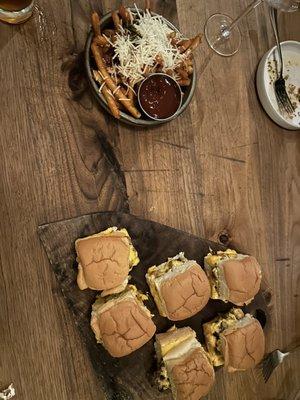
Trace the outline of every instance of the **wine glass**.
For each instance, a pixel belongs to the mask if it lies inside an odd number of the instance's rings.
[[[7,23],[14,24],[19,24],[24,22],[29,19],[33,12],[34,4],[34,0],[0,0],[0,21],[3,21]]]
[[[291,12],[300,10],[300,0],[254,0],[236,19],[232,19],[229,15],[219,13],[211,15],[206,22],[205,27],[205,37],[210,47],[218,54],[224,56],[232,56],[239,50],[241,42],[241,34],[238,25],[241,20],[264,1],[266,1],[270,6],[286,12]]]

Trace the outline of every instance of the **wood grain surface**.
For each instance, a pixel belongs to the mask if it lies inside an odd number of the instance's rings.
[[[119,125],[99,108],[88,89],[82,70],[82,53],[92,10],[109,11],[121,2],[112,0],[39,0],[32,19],[23,25],[15,26],[0,24],[0,234],[0,387],[14,382],[19,400],[87,400],[104,399],[103,393],[59,289],[37,235],[38,224],[101,210],[127,211],[216,241],[221,233],[226,233],[233,245],[257,257],[273,289],[273,328],[267,337],[267,349],[284,348],[300,339],[300,269],[300,190],[299,133],[286,131],[275,125],[262,110],[255,91],[255,72],[259,59],[275,42],[263,5],[241,23],[243,38],[241,52],[228,60],[212,54],[204,42],[196,56],[199,78],[195,96],[188,110],[177,120],[148,132]],[[266,385],[259,382],[254,373],[228,375],[221,373],[208,399],[245,400],[296,400],[300,391],[300,356],[294,353],[274,374]],[[158,0],[152,2],[154,11],[162,13],[189,36],[203,30],[205,21],[211,13],[220,12],[237,15],[250,1]],[[281,39],[300,39],[300,13],[280,16]]]
[[[118,396],[124,400],[172,400],[171,390],[161,393],[155,384],[155,373],[157,369],[154,352],[154,338],[140,349],[128,356],[117,359],[110,356],[101,345],[97,344],[90,326],[92,305],[96,298],[97,292],[90,290],[80,291],[77,284],[77,267],[75,245],[75,240],[81,237],[85,237],[102,231],[112,226],[127,229],[141,261],[130,273],[131,277],[130,283],[134,285],[144,293],[149,293],[149,288],[146,282],[145,276],[149,267],[155,265],[159,265],[175,255],[183,251],[188,259],[197,261],[199,265],[204,265],[204,258],[210,251],[225,250],[224,246],[173,228],[151,221],[142,219],[127,213],[113,212],[98,212],[38,226],[38,232],[69,309],[88,351],[95,371],[100,381],[107,400],[113,400]],[[176,322],[177,327],[190,326],[196,333],[199,340],[204,344],[205,340],[203,335],[202,324],[211,320],[221,313],[229,311],[234,304],[211,300],[200,312],[188,319]],[[266,334],[272,327],[272,323],[270,303],[272,298],[269,287],[261,284],[261,289],[250,304],[242,309],[246,313],[250,313],[258,318],[262,325]],[[165,332],[173,326],[174,322],[160,316],[153,300],[150,295],[146,305],[153,316],[157,334]],[[219,375],[221,371],[218,371],[217,380]]]

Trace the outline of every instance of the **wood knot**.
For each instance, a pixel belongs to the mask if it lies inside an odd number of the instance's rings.
[[[84,62],[84,52],[80,52],[82,53],[72,55],[66,60],[62,64],[61,68],[62,72],[68,74],[68,85],[72,93],[72,98],[76,101],[80,100],[88,87],[88,83],[86,78]]]
[[[224,230],[219,233],[218,238],[219,243],[225,246],[228,246],[231,241],[231,237],[227,230]]]
[[[264,310],[260,309],[257,309],[255,312],[254,316],[260,323],[262,327],[263,328],[264,328],[267,322],[267,316]]]

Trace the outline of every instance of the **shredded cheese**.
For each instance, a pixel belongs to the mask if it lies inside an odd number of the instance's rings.
[[[162,72],[173,71],[186,59],[187,55],[180,53],[179,49],[171,43],[171,38],[168,36],[173,32],[168,26],[164,18],[160,16],[152,16],[148,10],[141,14],[137,8],[133,13],[133,29],[138,33],[135,35],[121,27],[120,32],[117,33],[115,41],[109,43],[114,47],[113,67],[122,78],[132,87],[137,83],[144,79],[146,71],[150,72],[158,65],[157,60],[161,60],[161,68]],[[176,38],[180,39],[184,38],[178,33],[176,33]]]
[[[100,87],[99,90],[99,92],[102,92],[103,87],[105,86],[105,82],[103,82]]]

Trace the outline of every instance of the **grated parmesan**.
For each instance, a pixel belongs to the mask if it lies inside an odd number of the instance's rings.
[[[179,49],[171,43],[171,39],[167,36],[173,32],[169,27],[163,17],[159,16],[152,16],[148,10],[141,14],[137,8],[133,13],[133,28],[138,34],[134,35],[123,28],[117,33],[115,41],[110,43],[114,47],[113,67],[120,76],[133,87],[137,83],[144,79],[146,71],[152,70],[158,65],[157,58],[162,61],[162,72],[173,71],[186,59],[187,55],[180,53]],[[181,34],[176,33],[176,39],[183,39]]]

